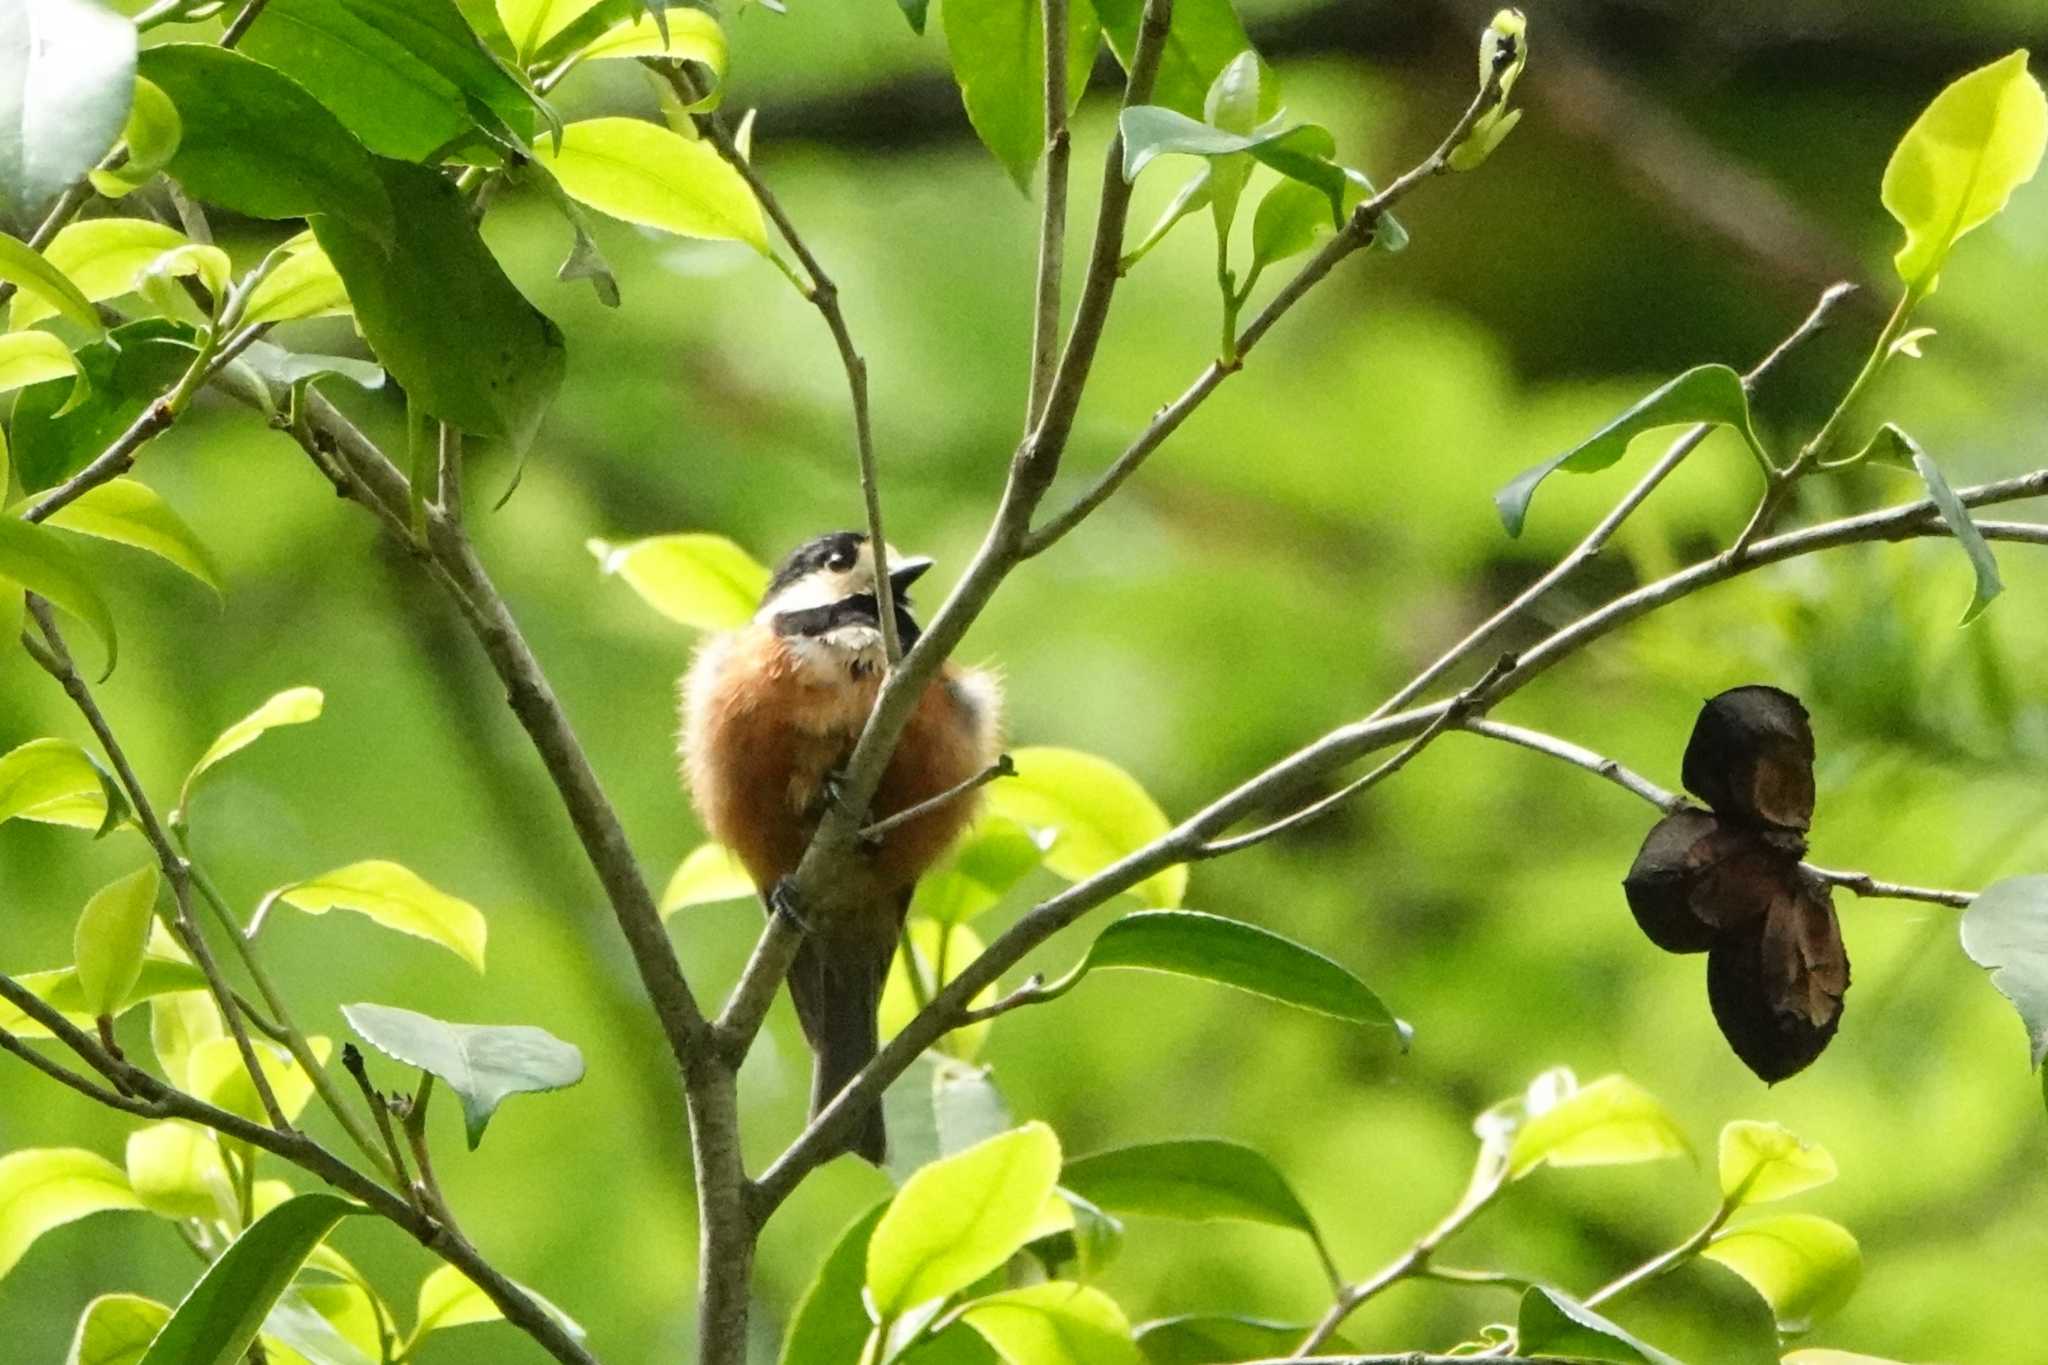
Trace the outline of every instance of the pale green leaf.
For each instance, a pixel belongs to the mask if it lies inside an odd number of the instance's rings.
[[[1807,1348],[1790,1352],[1782,1357],[1782,1365],[1902,1365],[1902,1362],[1864,1354],[1825,1348]]]
[[[1724,1126],[1719,1141],[1718,1172],[1723,1196],[1734,1206],[1775,1201],[1830,1183],[1837,1177],[1836,1161],[1826,1148],[1805,1142],[1778,1124],[1740,1119]]]
[[[132,292],[141,271],[165,252],[186,243],[186,237],[175,229],[144,218],[105,218],[73,223],[60,230],[43,252],[50,264],[63,273],[87,302],[97,302]],[[19,330],[58,313],[57,307],[41,294],[24,292],[13,300],[9,326]]]
[[[34,0],[0,6],[0,220],[29,221],[98,162],[114,143],[128,115],[133,87],[138,35],[132,22],[93,0]]]
[[[1861,1277],[1861,1252],[1850,1232],[1825,1218],[1804,1214],[1782,1214],[1749,1222],[1722,1231],[1700,1254],[1725,1265],[1751,1284],[1770,1305],[1782,1332],[1801,1334],[1848,1302]]]
[[[109,824],[110,798],[117,818],[126,817],[127,804],[110,778],[79,746],[65,739],[44,738],[29,741],[0,756],[0,821],[17,818],[103,831]]]
[[[299,686],[274,694],[251,713],[228,727],[217,737],[187,774],[180,792],[179,806],[187,806],[195,782],[200,776],[223,760],[245,748],[271,729],[279,726],[305,723],[320,717],[325,696],[317,687]]]
[[[0,392],[81,373],[78,363],[71,351],[58,337],[44,331],[26,331],[0,336]],[[4,477],[0,477],[0,497],[5,493]],[[21,296],[23,302],[28,301],[28,296]]]
[[[270,1121],[233,1037],[216,1037],[195,1045],[186,1064],[190,1091],[200,1098],[258,1123]],[[314,1081],[287,1050],[260,1038],[252,1040],[252,1047],[280,1109],[288,1121],[296,1119],[314,1093]],[[332,1046],[325,1036],[313,1036],[307,1040],[314,1058],[324,1066]]]
[[[1134,1339],[1149,1365],[1230,1365],[1251,1359],[1280,1359],[1288,1355],[1312,1332],[1312,1325],[1230,1315],[1205,1313],[1181,1315],[1138,1325]],[[1325,1349],[1334,1353],[1350,1353],[1356,1349],[1339,1336],[1331,1338]]]
[[[87,901],[77,922],[74,935],[75,966],[84,1011],[95,1017],[111,1015],[129,996],[138,979],[160,881],[157,867],[152,862],[102,888]]]
[[[162,313],[170,316],[189,298],[173,281],[184,276],[197,279],[211,299],[216,314],[225,300],[233,266],[226,253],[215,245],[188,242],[163,253],[142,270],[136,281],[137,290]]]
[[[289,1286],[308,1257],[343,1216],[362,1211],[360,1204],[329,1194],[298,1195],[265,1214],[206,1269],[142,1359],[141,1365],[236,1365],[255,1338],[272,1307]]]
[[[1885,207],[1906,231],[1906,241],[1894,258],[1898,273],[1912,291],[1932,292],[1941,268],[1956,240],[1999,213],[2015,189],[2033,178],[2048,143],[2048,100],[2027,67],[2028,54],[2023,48],[1957,79],[1936,96],[1898,143],[1884,173],[1881,195]]]
[[[50,311],[48,315],[61,315],[96,337],[103,336],[106,330],[91,303],[71,280],[49,260],[12,236],[0,231],[0,279],[14,283],[24,294],[39,298]]]
[[[90,489],[45,520],[44,524],[145,550],[175,565],[218,592],[221,586],[219,565],[189,525],[151,488],[133,479],[117,478]]]
[[[103,1295],[91,1301],[81,1316],[64,1365],[138,1365],[152,1340],[172,1314],[169,1306],[139,1295],[119,1293]]]
[[[1143,1359],[1132,1339],[1130,1325],[1116,1302],[1098,1289],[1066,1282],[1051,1281],[992,1294],[969,1302],[962,1311],[962,1320],[981,1334],[1009,1365],[1139,1365]]]
[[[270,1309],[259,1330],[259,1340],[266,1349],[270,1360],[281,1360],[283,1365],[377,1365],[383,1354],[374,1344],[367,1352],[339,1330],[297,1290],[287,1290]],[[353,1284],[336,1288],[354,1289]]]
[[[744,867],[730,850],[718,843],[705,843],[692,850],[681,862],[665,888],[659,904],[660,913],[665,917],[681,909],[692,906],[754,897],[756,887]]]
[[[145,1208],[168,1218],[218,1219],[231,1216],[236,1208],[233,1185],[213,1133],[194,1124],[174,1120],[152,1124],[129,1134],[126,1146],[126,1174],[132,1189]]]
[[[173,159],[182,137],[182,120],[172,100],[153,82],[139,77],[135,80],[132,104],[121,136],[127,155],[118,168],[92,170],[88,175],[96,191],[109,198],[119,198],[147,183]]]
[[[693,8],[678,8],[668,11],[666,38],[651,15],[641,13],[605,31],[568,59],[570,64],[591,60],[660,57],[691,62],[709,71],[708,94],[689,108],[700,109],[716,106],[729,59],[726,36],[715,15]]]
[[[779,1361],[780,1365],[842,1365],[857,1360],[869,1329],[868,1316],[862,1300],[868,1247],[874,1230],[889,1206],[885,1203],[874,1206],[849,1225],[836,1240],[790,1315]]]
[[[152,948],[143,958],[138,977],[125,997],[107,1013],[117,1016],[146,1000],[154,1004],[160,997],[204,990],[207,982],[200,970],[189,962],[164,957]],[[88,1010],[75,967],[25,973],[14,978],[18,984],[64,1016],[74,1026],[91,1032],[96,1016]],[[0,1027],[21,1037],[42,1038],[52,1036],[39,1023],[14,1007],[11,1002],[0,1001]]]
[[[750,620],[769,581],[770,572],[730,539],[717,535],[694,533],[653,537],[616,546],[596,538],[587,542],[603,573],[620,575],[648,604],[672,620],[702,630],[726,630]]]
[[[541,1029],[529,1026],[476,1026],[450,1023],[408,1010],[373,1004],[344,1005],[342,1014],[361,1037],[389,1057],[437,1076],[455,1091],[463,1107],[469,1146],[474,1150],[500,1102],[514,1094],[553,1091],[577,1084],[585,1074],[581,1050]]]
[[[0,576],[36,593],[87,624],[106,650],[106,674],[111,672],[117,659],[117,640],[112,615],[93,582],[84,562],[59,534],[11,515],[0,514]]]
[[[909,914],[952,923],[965,923],[997,904],[1026,875],[1041,864],[1054,836],[1034,834],[1015,821],[983,812],[941,861],[918,881]]]
[[[1060,1166],[1060,1145],[1049,1126],[1033,1122],[924,1167],[906,1182],[876,1227],[868,1248],[866,1286],[879,1311],[890,1315],[961,1290],[1004,1263],[1025,1241],[1054,1189]]]
[[[1630,1365],[1682,1365],[1676,1359],[1635,1336],[1569,1296],[1542,1286],[1534,1286],[1523,1293],[1517,1321],[1517,1343],[1523,1355],[1556,1356],[1571,1360],[1624,1362]]]
[[[313,915],[337,908],[358,912],[381,926],[446,947],[480,972],[484,970],[487,928],[483,914],[469,903],[441,892],[401,864],[376,859],[352,864],[273,892],[278,901]]]
[[[1184,218],[1209,206],[1213,193],[1214,174],[1212,165],[1204,164],[1178,191],[1143,238],[1119,260],[1119,273],[1127,273],[1167,235]],[[1318,207],[1322,202],[1321,196],[1298,182],[1283,180],[1281,185],[1293,185],[1311,195]]]
[[[1132,776],[1104,758],[1065,748],[1029,747],[1011,751],[1016,774],[988,786],[985,804],[992,813],[1055,836],[1045,858],[1046,867],[1071,881],[1088,877],[1165,834],[1169,827],[1165,814]],[[1188,875],[1185,865],[1174,865],[1154,874],[1127,892],[1153,907],[1176,908],[1185,897]]]
[[[1622,1075],[1609,1075],[1562,1096],[1548,1108],[1531,1112],[1516,1133],[1508,1154],[1509,1178],[1519,1178],[1545,1164],[1559,1167],[1628,1164],[1687,1154],[1690,1149],[1672,1117],[1656,1098]]]
[[[904,933],[907,950],[916,955],[918,973],[923,983],[922,998],[927,999],[954,978],[985,949],[981,939],[965,924],[949,924],[917,917],[906,922]],[[912,987],[907,953],[900,949],[891,961],[879,1008],[879,1035],[885,1039],[900,1031],[919,1010],[920,993]],[[949,1055],[969,1062],[979,1055],[992,1023],[983,1020],[944,1035],[934,1046]],[[997,989],[992,982],[969,1003],[976,1009],[993,1002]]]
[[[224,1025],[217,1007],[207,992],[189,990],[156,996],[149,1001],[151,1020],[151,1045],[165,1078],[172,1084],[188,1091],[194,1089],[190,1076],[191,1059],[202,1045],[225,1036]],[[144,975],[146,982],[152,966],[146,961]]]
[[[419,1289],[413,1340],[433,1331],[500,1320],[503,1314],[484,1292],[460,1270],[454,1266],[444,1265],[437,1268],[424,1279]]]
[[[350,306],[346,287],[325,252],[314,244],[287,257],[268,273],[251,293],[242,320],[246,324],[270,323],[348,313]]]
[[[120,1169],[93,1152],[72,1148],[27,1149],[0,1157],[0,1278],[5,1278],[39,1236],[100,1211],[141,1209],[141,1205]]]
[[[611,117],[578,121],[567,126],[558,149],[545,142],[534,148],[535,159],[552,172],[567,194],[582,203],[622,220],[691,237],[745,242],[766,256],[770,251],[760,204],[738,172],[705,140],[688,140],[668,129],[635,119]]]
[[[514,44],[519,64],[526,65],[554,37],[598,4],[600,0],[496,0],[497,11],[506,33]]]

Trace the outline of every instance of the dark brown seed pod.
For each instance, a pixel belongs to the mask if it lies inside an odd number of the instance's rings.
[[[1687,806],[1653,825],[1623,883],[1628,902],[1640,928],[1654,944],[1675,954],[1709,951],[1725,933],[1759,925],[1786,876],[1787,856],[1744,827],[1728,827],[1712,813]]]
[[[1772,1084],[1799,1072],[1818,1058],[1837,1030],[1851,973],[1827,887],[1794,869],[1758,929],[1728,935],[1709,951],[1707,993],[1717,1023],[1735,1054],[1762,1080]]]
[[[1725,818],[1804,833],[1810,827],[1814,802],[1814,742],[1807,711],[1794,695],[1770,686],[1752,685],[1726,690],[1703,705],[1683,757],[1682,776],[1685,787]]]

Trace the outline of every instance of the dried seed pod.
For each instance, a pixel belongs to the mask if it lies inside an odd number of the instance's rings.
[[[1736,1055],[1765,1082],[1774,1083],[1801,1071],[1821,1054],[1837,1030],[1851,973],[1827,887],[1794,869],[1758,930],[1728,935],[1708,953],[1708,996],[1717,1024]]]
[[[1814,741],[1806,709],[1792,694],[1763,684],[1728,689],[1704,704],[1685,751],[1681,775],[1686,788],[1724,818],[1804,833],[1810,826],[1814,802]]]
[[[1786,876],[1787,857],[1746,828],[1726,826],[1711,812],[1688,807],[1669,815],[1650,830],[1623,884],[1628,902],[1640,928],[1659,947],[1676,954],[1710,950],[1725,933],[1759,925]]]

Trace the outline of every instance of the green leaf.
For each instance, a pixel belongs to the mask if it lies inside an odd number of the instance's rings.
[[[92,170],[87,174],[94,188],[106,198],[120,198],[149,182],[174,156],[182,137],[182,120],[172,100],[156,85],[145,78],[135,79],[133,99],[121,137],[126,150],[125,162],[118,168]]]
[[[1740,435],[1761,465],[1770,463],[1752,426],[1747,395],[1740,376],[1726,365],[1708,364],[1694,367],[1658,388],[1582,443],[1552,459],[1525,470],[1495,495],[1495,504],[1510,536],[1519,536],[1530,500],[1540,482],[1557,470],[1579,473],[1602,471],[1619,461],[1634,438],[1654,429],[1680,424],[1707,423],[1730,426]]]
[[[1941,517],[1966,553],[1973,571],[1973,595],[1959,623],[1966,625],[1973,621],[2004,588],[1993,553],[1968,511],[1939,468],[1912,437],[1894,424],[1886,423],[1866,448],[1865,455],[1873,453],[1887,462],[1908,463],[1918,473]]]
[[[1119,260],[1119,273],[1127,273],[1167,235],[1184,218],[1209,206],[1214,190],[1213,166],[1206,164],[1183,185],[1139,243]],[[1321,206],[1321,195],[1314,195],[1316,205]],[[1296,184],[1290,180],[1281,184]]]
[[[288,1290],[273,1306],[259,1329],[259,1339],[277,1356],[281,1346],[290,1352],[282,1357],[293,1365],[374,1365],[382,1354],[373,1343],[366,1351],[319,1312],[300,1290]]]
[[[1528,51],[1526,18],[1519,10],[1508,8],[1498,11],[1481,37],[1478,53],[1480,91],[1490,96],[1488,107],[1476,119],[1464,139],[1447,154],[1446,165],[1459,172],[1474,170],[1485,162],[1520,120],[1522,110],[1509,110],[1508,104],[1513,88],[1526,65]]]
[[[996,905],[1023,877],[1041,864],[1052,838],[1035,836],[1016,821],[985,813],[979,816],[943,859],[919,881],[908,913],[948,923],[965,923]]]
[[[1077,978],[1097,969],[1129,969],[1168,973],[1210,981],[1310,1011],[1394,1032],[1405,1050],[1410,1031],[1349,969],[1317,952],[1255,925],[1190,910],[1130,913],[1108,926],[1093,944],[1076,973]]]
[[[224,251],[211,245],[189,242],[162,254],[138,275],[136,289],[152,307],[165,316],[176,316],[180,309],[190,307],[190,296],[174,282],[181,277],[192,277],[202,285],[212,305],[213,315],[217,316],[226,296],[233,266]]]
[[[708,73],[709,94],[689,108],[693,110],[716,106],[728,64],[728,43],[715,15],[693,8],[676,8],[666,13],[666,37],[652,15],[641,13],[604,31],[568,59],[569,65],[591,60],[661,57],[694,63]]]
[[[950,61],[972,127],[1021,189],[1026,189],[1045,143],[1044,21],[1039,0],[954,0],[941,11]],[[1067,80],[1070,107],[1077,105],[1101,41],[1099,21],[1089,0],[1079,0],[1069,5]]]
[[[225,1035],[224,1023],[210,995],[203,990],[189,990],[157,996],[150,1000],[150,1041],[160,1067],[169,1082],[189,1091],[194,1088],[190,1080],[191,1059],[202,1046]],[[143,984],[147,984],[156,960],[145,961]]]
[[[1165,834],[1170,827],[1165,814],[1132,776],[1104,758],[1065,748],[1029,747],[1012,751],[1015,775],[989,785],[985,805],[993,813],[1031,829],[1055,834],[1044,862],[1056,874],[1075,881],[1088,877]],[[1184,865],[1174,865],[1156,873],[1127,892],[1154,907],[1176,908],[1184,899],[1189,873]]]
[[[541,1029],[529,1026],[480,1026],[449,1023],[404,1009],[372,1004],[344,1005],[343,1014],[361,1037],[393,1059],[436,1075],[456,1091],[463,1107],[469,1147],[474,1151],[499,1103],[513,1094],[553,1091],[577,1084],[585,1074],[581,1050]]]
[[[1258,1358],[1280,1359],[1289,1355],[1311,1333],[1312,1326],[1223,1314],[1190,1314],[1144,1323],[1137,1328],[1135,1340],[1148,1365],[1228,1365]],[[1357,1349],[1341,1338],[1332,1338],[1325,1347],[1328,1354],[1347,1354]]]
[[[1302,181],[1282,179],[1270,187],[1261,200],[1254,216],[1252,244],[1254,265],[1265,266],[1307,250],[1321,233],[1333,231],[1335,226],[1327,198],[1315,187]]]
[[[557,280],[589,279],[600,302],[608,307],[618,307],[620,299],[617,279],[596,241],[591,219],[578,202],[570,197],[550,171],[539,163],[529,163],[524,182],[539,188],[572,229],[573,237],[569,254],[556,271]]]
[[[80,401],[76,381],[50,381],[21,390],[15,401],[11,434],[21,485],[31,492],[52,488],[77,472],[121,436],[148,406],[173,386],[195,360],[194,331],[184,323],[162,318],[150,318],[116,328],[104,339],[81,347],[75,355],[91,391]]]
[[[600,0],[497,0],[496,8],[506,31],[514,43],[519,63],[525,66],[555,36],[596,5]]]
[[[361,331],[385,369],[433,416],[475,435],[505,438],[524,452],[562,380],[566,359],[560,331],[515,288],[479,237],[463,196],[436,170],[380,159],[374,167],[398,216],[395,247],[387,253],[375,238],[335,216],[315,218],[314,233],[344,279]],[[431,298],[435,306],[422,309],[419,300]]]
[[[321,716],[325,696],[319,688],[299,686],[276,693],[249,714],[223,730],[187,773],[180,790],[179,807],[186,807],[197,779],[222,761],[247,747],[272,728],[309,722]]]
[[[41,738],[24,743],[0,757],[0,821],[19,818],[106,832],[130,813],[127,801],[117,782],[74,742],[55,738]]]
[[[517,80],[487,52],[451,0],[270,0],[242,43],[243,52],[276,67],[306,88],[374,153],[409,161],[430,161],[481,130],[503,143],[531,136],[533,124],[528,98]]]
[[[296,1276],[302,1264],[342,1217],[362,1210],[359,1204],[328,1194],[306,1194],[291,1198],[259,1219],[210,1266],[180,1304],[143,1359],[140,1365],[232,1365],[241,1359],[271,1309]]]
[[[1277,1167],[1261,1153],[1247,1146],[1216,1139],[1188,1139],[1120,1147],[1069,1161],[1061,1176],[1061,1185],[1111,1213],[1142,1215],[1195,1222],[1226,1221],[1249,1222],[1298,1231],[1309,1237],[1327,1264],[1328,1252],[1314,1220]]]
[[[138,977],[123,1000],[107,1013],[117,1016],[136,1005],[165,995],[205,990],[207,983],[199,969],[188,962],[165,958],[152,952],[144,956]],[[65,1016],[74,1026],[90,1031],[96,1016],[89,1010],[74,966],[49,971],[28,973],[16,977],[16,982]],[[0,1027],[23,1037],[43,1038],[52,1036],[39,1024],[8,1002],[0,1002]]]
[[[760,204],[741,176],[708,142],[688,140],[668,129],[640,120],[614,117],[578,121],[567,126],[558,149],[543,143],[534,148],[534,158],[553,174],[568,195],[594,209],[620,219],[690,237],[744,242],[766,256],[770,251]]]
[[[191,195],[223,208],[261,219],[292,219],[316,214],[335,220],[381,244],[393,240],[395,206],[378,177],[372,158],[334,115],[300,85],[268,64],[210,44],[169,44],[148,49],[141,58],[141,72],[169,95],[183,117],[183,139],[166,169]]]
[[[965,1288],[1003,1264],[1025,1242],[1052,1192],[1060,1167],[1060,1146],[1050,1127],[1033,1122],[924,1167],[906,1182],[876,1227],[868,1248],[866,1286],[879,1312],[892,1317],[912,1307]]]
[[[487,927],[483,914],[468,902],[443,893],[400,863],[368,859],[280,889],[271,894],[279,901],[312,915],[338,908],[353,911],[384,927],[431,942],[450,950],[480,972],[484,971]]]
[[[1839,1224],[1809,1214],[1782,1214],[1749,1222],[1720,1232],[1700,1254],[1727,1267],[1750,1283],[1770,1305],[1782,1332],[1801,1334],[1848,1302],[1861,1277],[1861,1253],[1855,1238]]]
[[[2031,1067],[2040,1068],[2048,1053],[2048,876],[2037,875],[2004,879],[1989,886],[1965,909],[1960,926],[1961,946],[1973,962],[1991,973],[1991,982],[2016,1008],[2026,1029]]]
[[[54,198],[80,179],[114,145],[130,109],[138,39],[132,22],[90,0],[35,0],[0,7],[0,219],[22,224],[36,217]]]
[[[145,550],[179,567],[217,592],[221,589],[219,566],[193,530],[156,492],[138,481],[119,477],[90,489],[44,521],[47,525]]]
[[[130,1133],[125,1152],[127,1180],[144,1207],[164,1217],[212,1220],[230,1216],[236,1208],[234,1187],[216,1141],[210,1131],[182,1121],[163,1121]]]
[[[413,1336],[414,1341],[434,1331],[501,1320],[503,1313],[478,1286],[456,1267],[445,1264],[437,1268],[424,1279],[419,1289]]]
[[[1807,1143],[1778,1124],[1744,1120],[1727,1123],[1720,1134],[1718,1164],[1720,1187],[1731,1207],[1775,1201],[1830,1183],[1838,1176],[1835,1158],[1822,1146]]]
[[[60,314],[95,336],[104,336],[105,330],[96,312],[74,284],[47,258],[31,249],[23,242],[5,233],[0,233],[0,279],[14,283],[25,294],[40,298],[52,314]]]
[[[888,1089],[883,1100],[889,1136],[885,1171],[899,1184],[935,1160],[955,1154],[1016,1126],[988,1070],[930,1050],[920,1055]]]
[[[119,1168],[93,1152],[72,1148],[27,1149],[0,1157],[0,1280],[11,1271],[31,1245],[45,1233],[100,1211],[141,1209],[141,1205]]]
[[[1176,0],[1152,96],[1153,103],[1193,116],[1201,113],[1209,86],[1228,63],[1251,46],[1230,0]],[[1145,0],[1095,0],[1103,28],[1117,59],[1128,69],[1134,52]]]
[[[212,1037],[194,1047],[186,1064],[190,1090],[206,1101],[258,1123],[270,1122],[234,1037]],[[310,1100],[316,1088],[311,1077],[289,1051],[260,1039],[252,1039],[252,1049],[285,1119],[294,1120]],[[315,1060],[324,1065],[331,1050],[330,1039],[316,1035],[306,1040]]]
[[[1078,1284],[1054,1281],[991,1294],[966,1304],[960,1318],[980,1334],[1010,1365],[1138,1365],[1143,1360],[1132,1341],[1130,1326],[1119,1306],[1102,1291]]]
[[[791,1316],[779,1358],[780,1365],[840,1365],[857,1360],[871,1328],[862,1297],[865,1282],[868,1245],[875,1229],[889,1206],[884,1201],[857,1218],[840,1235],[803,1294]]]
[[[380,389],[385,381],[385,372],[377,364],[349,357],[290,352],[261,340],[248,345],[240,358],[267,388],[274,386],[290,387],[326,376],[340,377],[366,390]]]
[[[649,605],[672,620],[700,630],[726,630],[746,623],[752,616],[770,579],[769,571],[728,538],[715,535],[696,533],[652,537],[616,546],[597,538],[585,542],[603,573],[620,575]]]
[[[722,845],[711,841],[694,848],[681,862],[665,888],[658,909],[664,918],[686,907],[755,897],[757,888],[736,855]]]
[[[165,252],[184,245],[186,238],[178,229],[143,219],[90,219],[62,228],[42,251],[44,259],[64,274],[88,303],[118,297],[135,289],[135,276]],[[14,299],[14,308],[8,317],[8,327],[18,330],[58,314],[56,306],[40,293],[24,293]]]
[[[117,1005],[126,1000],[140,975],[144,950],[159,886],[159,873],[154,863],[105,886],[88,900],[75,927],[74,946],[77,976],[85,1012],[95,1017],[110,1016]]]
[[[1055,1197],[1068,1208],[1072,1226],[1035,1242],[1031,1249],[1046,1266],[1049,1274],[1057,1274],[1057,1269],[1072,1264],[1082,1281],[1096,1279],[1121,1252],[1125,1238],[1125,1228],[1121,1221],[1070,1190],[1059,1189]]]
[[[907,952],[914,955],[926,998],[959,975],[963,969],[983,952],[985,945],[969,926],[926,919],[907,920],[902,937]],[[892,957],[879,1006],[878,1027],[884,1039],[901,1031],[919,1011],[919,992],[913,988],[906,951],[900,950]],[[980,1021],[945,1034],[934,1046],[945,1054],[968,1062],[978,1056],[991,1028],[991,1021]],[[997,990],[993,983],[975,996],[969,1005],[976,1009],[993,1003]]]
[[[1884,206],[1906,231],[1906,240],[1894,258],[1897,271],[1910,290],[1925,294],[1937,287],[1939,271],[1956,240],[2000,212],[2015,188],[2033,178],[2048,142],[2048,101],[2027,68],[2028,54],[2023,48],[1961,77],[1945,88],[1916,120],[1896,147],[1884,173],[1881,195]]]
[[[1560,1167],[1630,1164],[1688,1154],[1690,1150],[1679,1127],[1659,1101],[1629,1079],[1617,1073],[1565,1093],[1547,1108],[1533,1109],[1516,1132],[1507,1156],[1509,1177],[1516,1180],[1545,1164]]]
[[[73,375],[83,377],[77,361],[68,347],[57,336],[41,331],[26,331],[0,336],[0,392]],[[4,480],[0,480],[0,494],[4,494]]]
[[[64,1365],[136,1365],[171,1314],[169,1306],[135,1294],[107,1294],[93,1299],[82,1313]]]
[[[1523,1355],[1554,1355],[1576,1360],[1627,1362],[1637,1365],[1682,1365],[1677,1360],[1634,1336],[1567,1295],[1541,1286],[1534,1286],[1525,1291],[1520,1306],[1517,1325],[1518,1346]]]
[[[326,253],[315,243],[292,254],[261,280],[251,294],[241,320],[246,325],[269,323],[348,313],[351,307],[345,286]]]
[[[86,623],[106,650],[106,674],[111,672],[117,659],[117,640],[112,615],[92,582],[85,564],[59,534],[11,515],[0,515],[0,577],[38,594]]]

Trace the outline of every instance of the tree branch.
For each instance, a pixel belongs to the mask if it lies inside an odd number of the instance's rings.
[[[1040,421],[1053,380],[1059,345],[1071,138],[1066,119],[1069,102],[1067,53],[1070,18],[1067,0],[1042,0],[1044,87],[1044,113],[1046,178],[1041,219],[1026,422],[1027,432]]]

